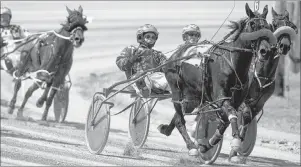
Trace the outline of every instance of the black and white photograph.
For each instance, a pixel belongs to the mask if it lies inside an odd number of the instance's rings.
[[[1,2],[1,92],[1,161],[0,166],[209,166],[300,166],[300,70],[301,66],[300,19],[301,0],[241,1],[232,0],[220,1],[174,1],[170,0],[142,1],[101,1],[5,1]]]

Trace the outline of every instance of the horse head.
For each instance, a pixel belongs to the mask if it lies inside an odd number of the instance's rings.
[[[255,76],[259,84],[259,86],[264,87],[266,85],[270,85],[273,81],[274,83],[275,74],[278,64],[279,60],[279,56],[284,55],[285,55],[289,52],[291,44],[291,42],[296,36],[297,31],[298,33],[297,27],[290,21],[289,20],[289,14],[286,10],[283,14],[277,14],[272,7],[272,14],[273,18],[272,23],[270,27],[270,29],[274,31],[274,34],[277,40],[277,45],[274,47],[272,47],[272,52],[266,53],[268,54],[262,54],[260,51],[257,55],[257,56],[254,69]],[[263,79],[265,81],[263,82],[262,81]]]
[[[276,36],[278,43],[277,42],[277,47],[278,53],[282,54],[280,55],[285,55],[290,51],[291,41],[293,41],[295,39],[297,32],[298,34],[298,29],[296,25],[292,22],[289,19],[289,14],[287,10],[285,10],[283,14],[278,14],[272,7],[272,16],[273,18],[271,26],[274,31],[274,35]]]
[[[80,5],[78,9],[79,10],[70,10],[66,5],[66,9],[69,15],[67,18],[66,22],[67,23],[63,24],[64,29],[70,33],[70,39],[73,44],[73,46],[77,48],[81,46],[85,39],[84,35],[84,31],[86,31],[89,29],[86,27],[86,23],[88,23],[86,16],[83,15],[83,9]]]
[[[266,5],[263,10],[263,13],[261,14],[257,12],[253,12],[249,7],[247,3],[246,3],[245,7],[246,13],[248,17],[249,18],[245,19],[244,26],[242,32],[239,36],[240,40],[245,42],[245,46],[246,48],[250,48],[255,52],[258,54],[264,55],[263,56],[272,51],[272,49],[271,45],[275,45],[276,43],[276,38],[270,29],[270,27],[266,20],[266,17],[268,13],[268,6]]]

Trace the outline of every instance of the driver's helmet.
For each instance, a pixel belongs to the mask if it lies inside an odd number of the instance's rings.
[[[1,7],[1,15],[6,14],[10,15],[11,18],[12,16],[12,14],[11,9],[10,9],[6,7]]]
[[[198,41],[201,37],[201,33],[200,29],[197,25],[193,24],[190,24],[186,26],[183,28],[182,35],[183,42],[184,41],[186,42],[187,41],[188,33],[196,33],[197,35],[197,39]]]
[[[12,18],[12,14],[11,9],[10,9],[6,7],[1,7],[1,26],[5,26],[4,27],[9,25]],[[9,15],[9,18],[4,18],[6,19],[2,18],[2,15],[6,15],[4,14]]]
[[[146,24],[138,28],[136,35],[137,39],[137,42],[140,44],[144,44],[148,45],[150,44],[146,44],[143,37],[144,34],[150,32],[154,33],[156,36],[157,38],[156,39],[157,41],[159,33],[156,28],[156,27],[150,24]],[[153,47],[155,43],[151,46],[149,47]]]

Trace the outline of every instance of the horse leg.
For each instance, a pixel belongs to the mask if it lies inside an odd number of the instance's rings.
[[[177,103],[182,104],[180,103],[181,97],[181,90],[178,84],[180,79],[179,76],[179,74],[174,72],[169,71],[165,73],[165,76],[167,80],[171,90],[172,94],[172,101],[175,103]],[[157,128],[159,131],[161,133],[167,136],[171,136],[170,135],[175,127],[175,121],[177,117],[178,114],[176,113],[175,112],[174,116],[171,121],[169,125],[165,124],[162,124],[157,127]]]
[[[42,107],[44,103],[47,99],[47,96],[49,92],[51,85],[51,83],[47,83],[47,86],[42,95],[38,100],[36,104],[37,107],[40,108]]]
[[[17,99],[17,95],[20,88],[22,84],[20,83],[23,82],[19,79],[17,79],[16,81],[15,79],[14,93],[9,105],[8,112],[9,114],[13,114],[14,108],[15,108],[15,104]]]
[[[182,83],[179,81],[181,80],[179,74],[177,73],[172,72],[169,72],[165,73],[166,80],[167,80],[171,90],[172,94],[172,101],[178,103],[182,100],[182,96],[181,85],[178,84]]]
[[[229,100],[225,100],[221,108],[227,115],[231,125],[232,130],[232,134],[233,140],[232,138],[231,144],[232,150],[237,151],[240,147],[241,143],[241,139],[239,135],[239,133],[237,121],[237,116],[236,112],[237,112],[231,105]]]
[[[56,89],[51,89],[50,95],[49,96],[46,101],[46,106],[43,113],[41,120],[44,121],[46,121],[48,115],[49,109],[51,106],[55,95],[57,91]]]
[[[188,154],[192,156],[197,156],[198,154],[198,146],[193,142],[189,136],[185,125],[186,121],[185,122],[184,116],[182,111],[182,107],[181,104],[177,103],[174,103],[174,107],[176,111],[175,118],[175,125],[183,138],[186,144],[186,146],[189,151],[189,153]]]
[[[21,106],[18,111],[17,116],[18,117],[23,117],[23,111],[26,104],[28,100],[32,95],[34,91],[35,91],[39,88],[37,84],[35,83],[30,87],[29,87],[25,95],[25,97],[21,105]]]
[[[170,135],[175,127],[175,120],[177,117],[177,113],[175,113],[169,125],[165,124],[162,124],[157,127],[157,128],[161,134],[163,134],[167,136],[171,136]]]
[[[220,117],[218,125],[216,130],[212,137],[210,138],[206,144],[204,144],[201,142],[199,142],[200,150],[200,152],[204,153],[211,149],[214,145],[215,145],[222,139],[223,135],[230,123],[227,116],[226,112],[222,111],[216,113],[220,116],[218,117]],[[202,136],[206,137],[206,130],[203,135],[202,133]],[[214,109],[210,106],[209,106],[208,110],[212,109]]]
[[[256,115],[255,116],[251,109],[249,105],[248,106],[245,102],[239,107],[239,111],[242,115],[243,123],[239,128],[239,134],[242,141],[244,140],[246,131],[247,131],[247,127],[251,122]]]

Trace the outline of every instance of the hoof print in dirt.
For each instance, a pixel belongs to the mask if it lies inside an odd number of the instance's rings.
[[[133,143],[129,142],[128,142],[125,147],[123,154],[125,156],[135,157],[139,157],[141,152],[140,150],[134,147]]]
[[[238,164],[246,164],[247,157],[241,156],[235,156],[229,159],[230,164],[231,163]]]

